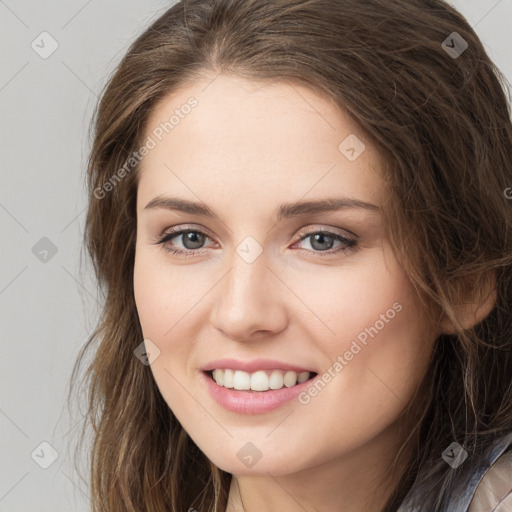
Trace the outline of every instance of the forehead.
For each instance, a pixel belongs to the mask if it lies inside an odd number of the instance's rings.
[[[140,163],[139,196],[144,200],[171,190],[192,199],[214,196],[232,203],[239,199],[243,205],[246,200],[269,202],[303,198],[307,195],[321,196],[335,192],[378,204],[381,200],[380,158],[376,150],[349,116],[341,111],[330,98],[304,86],[283,81],[253,82],[238,77],[219,75],[194,82],[169,95],[159,102],[150,115],[146,124],[145,137],[151,137],[156,143]],[[357,154],[362,151],[355,160],[347,158],[346,150],[355,144]],[[237,198],[232,197],[235,190]]]

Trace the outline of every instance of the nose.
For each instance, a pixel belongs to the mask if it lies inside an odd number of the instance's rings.
[[[237,341],[248,341],[267,337],[271,337],[285,329],[288,321],[284,301],[286,297],[286,288],[270,267],[264,252],[255,261],[248,263],[235,252],[232,262],[232,267],[217,288],[217,294],[212,316],[212,324],[226,336]]]

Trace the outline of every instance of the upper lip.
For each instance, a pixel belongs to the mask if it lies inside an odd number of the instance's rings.
[[[314,372],[314,370],[309,369],[277,360],[265,359],[256,359],[249,361],[244,361],[227,358],[219,359],[206,363],[201,369],[204,371],[208,371],[216,369],[228,368],[229,369],[240,370],[251,373],[261,370],[269,370],[278,369],[290,371],[294,371],[300,373],[305,371]]]

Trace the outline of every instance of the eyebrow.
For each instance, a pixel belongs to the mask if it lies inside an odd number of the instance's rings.
[[[284,204],[277,208],[274,214],[277,223],[286,218],[299,216],[319,214],[348,209],[358,209],[367,210],[373,212],[379,212],[381,208],[373,204],[352,198],[342,197],[340,198],[328,198],[316,200],[302,201]],[[191,214],[203,216],[214,219],[220,220],[213,210],[203,203],[172,197],[167,197],[157,196],[148,203],[144,209],[154,209],[161,208],[171,210],[175,210]]]

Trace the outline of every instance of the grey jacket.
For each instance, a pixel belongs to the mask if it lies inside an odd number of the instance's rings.
[[[481,467],[475,469],[470,479],[470,483],[463,488],[455,491],[441,512],[512,512],[512,432],[496,440],[492,447],[485,455],[485,464]],[[418,489],[413,488],[406,497],[399,509],[398,512],[431,512],[433,507],[428,505],[427,500],[422,500],[421,493]]]

